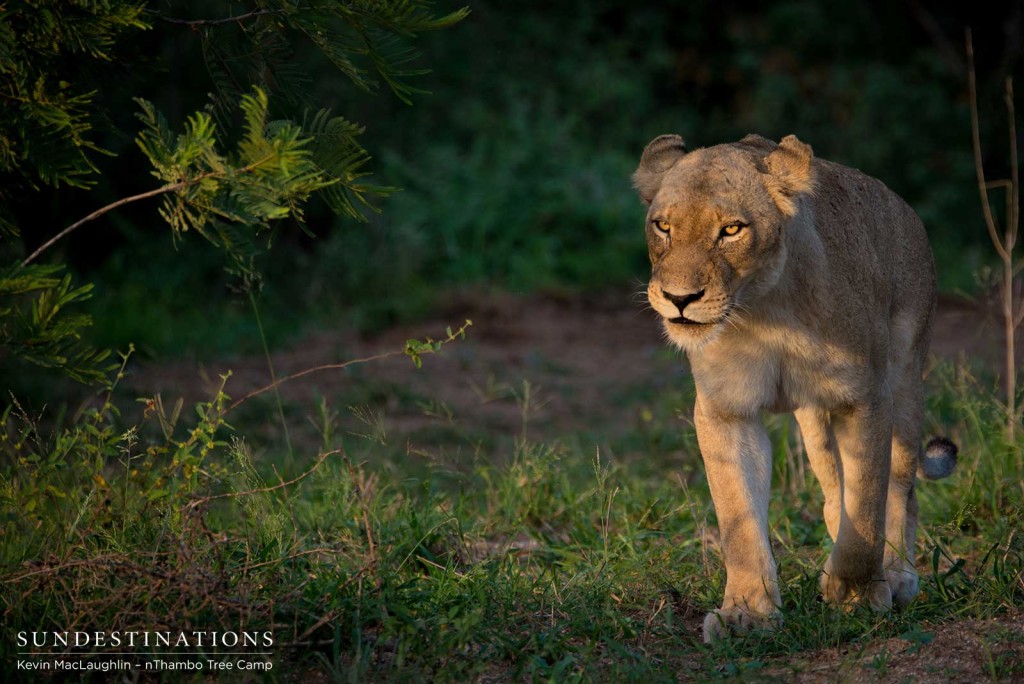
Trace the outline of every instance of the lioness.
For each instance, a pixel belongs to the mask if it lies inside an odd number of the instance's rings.
[[[662,135],[648,144],[632,180],[648,207],[646,235],[653,273],[646,291],[652,308],[661,316],[668,339],[687,353],[696,385],[695,425],[720,528],[727,579],[722,607],[704,618],[704,641],[779,622],[780,595],[767,522],[772,457],[769,439],[759,417],[763,411],[795,413],[811,466],[824,492],[824,520],[835,544],[821,574],[824,599],[836,603],[858,602],[880,611],[907,604],[919,590],[913,562],[917,511],[914,476],[936,479],[950,475],[956,463],[956,447],[946,439],[933,439],[922,454],[923,408],[922,373],[931,334],[936,299],[934,263],[923,225],[910,207],[882,183],[851,168],[814,158],[810,147],[790,135],[777,144],[757,136],[688,153],[679,135]]]

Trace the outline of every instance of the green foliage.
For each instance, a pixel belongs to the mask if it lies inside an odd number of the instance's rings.
[[[314,0],[298,6],[286,0],[255,0],[248,11],[225,17],[185,20],[176,17],[175,2],[158,16],[167,22],[187,25],[200,33],[203,51],[216,89],[216,101],[221,105],[234,102],[243,90],[241,84],[253,84],[269,92],[279,92],[290,101],[309,101],[310,77],[296,62],[296,53],[303,44],[312,45],[318,54],[359,89],[368,93],[377,92],[382,82],[406,104],[411,104],[411,96],[422,91],[410,85],[409,80],[428,72],[411,66],[420,56],[409,40],[417,35],[450,27],[464,19],[469,14],[466,8],[435,16],[430,3],[424,0],[365,1],[341,3],[330,0]]]
[[[85,331],[92,323],[87,315],[66,313],[67,307],[86,299],[91,295],[92,285],[73,287],[71,276],[67,274],[61,275],[61,266],[30,265],[23,268],[17,266],[0,271],[0,360],[13,356],[40,366],[58,369],[71,378],[84,383],[100,382],[104,377],[102,363],[109,355],[108,351],[94,349],[80,342]]]
[[[465,339],[466,330],[472,325],[472,321],[467,319],[465,323],[458,329],[454,331],[449,326],[446,330],[446,337],[441,340],[434,340],[428,337],[424,340],[414,339],[407,340],[404,348],[403,353],[410,358],[416,368],[422,367],[422,358],[424,355],[436,353],[440,351],[443,345],[454,341],[458,339]]]
[[[287,121],[267,123],[268,99],[261,90],[257,89],[252,94],[243,96],[240,105],[244,118],[244,134],[232,155],[218,152],[216,129],[212,117],[204,112],[195,113],[186,123],[184,133],[175,137],[169,130],[165,119],[145,100],[138,100],[145,129],[139,134],[138,145],[154,166],[153,175],[165,183],[159,190],[165,195],[160,213],[177,237],[191,228],[230,254],[241,264],[250,259],[255,238],[270,228],[273,222],[286,218],[302,221],[302,206],[312,193],[354,175],[351,158],[329,160],[343,166],[326,171],[318,165],[299,126]],[[333,127],[329,119],[323,128]]]
[[[1,323],[5,355],[64,370],[78,380],[93,381],[103,377],[95,363],[104,357],[81,339],[89,317],[64,311],[89,291],[24,269],[58,240],[121,205],[163,195],[161,214],[177,239],[191,229],[224,251],[250,291],[260,283],[254,257],[286,220],[304,229],[304,208],[313,195],[321,191],[330,209],[346,218],[364,220],[363,210],[373,208],[372,198],[386,195],[390,189],[366,183],[368,154],[358,141],[363,128],[322,108],[314,115],[296,111],[296,103],[309,102],[307,78],[289,78],[298,43],[308,41],[362,91],[374,91],[382,81],[405,103],[415,91],[408,80],[425,72],[409,66],[418,55],[409,42],[420,33],[449,27],[466,16],[465,9],[437,16],[424,0],[342,3],[318,1],[299,6],[282,0],[256,0],[247,11],[210,18],[184,18],[174,13],[198,9],[190,3],[167,3],[159,9],[123,0],[7,2],[0,9],[0,97],[11,105],[0,108],[0,229],[10,241],[20,230],[3,206],[17,190],[38,190],[37,183],[90,188],[98,171],[92,156],[103,151],[93,135],[97,118],[110,125],[117,113],[99,109],[95,92],[82,85],[99,81],[92,68],[114,62],[131,29],[149,29],[149,20],[178,30],[188,26],[202,37],[203,56],[215,86],[215,96],[205,109],[188,116],[177,136],[150,100],[136,96],[143,128],[136,140],[162,185],[106,204],[66,228],[0,274],[0,290],[32,299],[31,314]],[[109,93],[108,107],[122,107],[130,94]],[[268,93],[274,92],[282,102],[272,120]],[[17,244],[5,247],[3,258],[14,259],[19,250]],[[13,317],[19,309],[7,306],[0,315]],[[215,7],[228,13],[234,5]],[[147,62],[152,54],[133,57]],[[32,287],[22,287],[35,274]]]
[[[18,228],[7,221],[8,212],[2,209],[16,192],[34,188],[39,181],[56,187],[62,185],[85,188],[95,183],[94,155],[104,152],[94,140],[93,129],[96,113],[93,109],[94,90],[85,65],[112,61],[114,45],[126,34],[148,27],[141,2],[99,2],[91,0],[13,0],[0,7],[0,99],[4,103],[0,110],[0,175],[5,181],[0,188],[0,227],[10,234]]]
[[[364,209],[374,209],[369,200],[370,196],[384,197],[391,192],[390,188],[372,185],[359,180],[370,174],[363,170],[371,157],[359,144],[356,139],[364,132],[365,128],[340,117],[331,117],[329,110],[320,110],[311,118],[305,115],[302,128],[304,135],[311,136],[310,149],[314,163],[327,180],[321,195],[335,214],[360,221],[365,221]]]

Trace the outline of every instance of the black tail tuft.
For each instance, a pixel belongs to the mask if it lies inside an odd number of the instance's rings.
[[[937,437],[930,440],[927,445],[918,469],[918,476],[930,480],[942,479],[950,475],[957,465],[958,447],[949,439],[942,437]]]

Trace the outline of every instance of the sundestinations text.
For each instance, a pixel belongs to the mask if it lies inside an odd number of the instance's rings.
[[[119,647],[166,648],[224,648],[247,647],[266,648],[274,645],[273,632],[195,631],[113,631],[109,632],[99,631],[62,631],[23,631],[17,633],[17,644],[19,648],[74,648],[78,649]]]

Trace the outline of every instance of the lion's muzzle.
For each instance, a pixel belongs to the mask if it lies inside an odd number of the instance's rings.
[[[695,320],[686,316],[685,310],[688,305],[696,302],[704,296],[706,290],[702,289],[700,291],[682,295],[673,294],[662,288],[662,296],[677,309],[679,316],[667,319],[672,323],[682,325],[701,325],[706,323]]]

